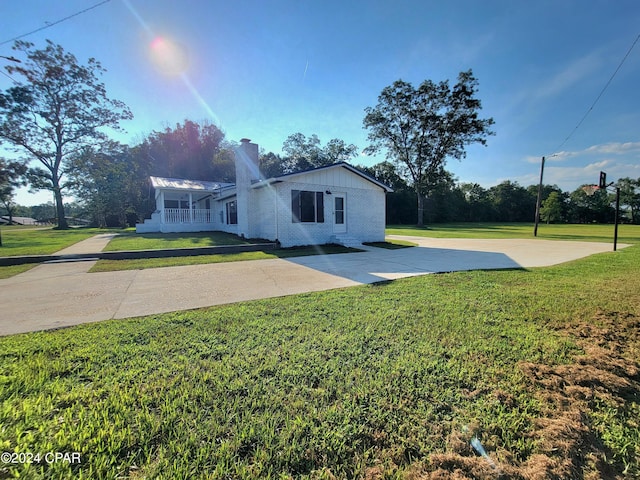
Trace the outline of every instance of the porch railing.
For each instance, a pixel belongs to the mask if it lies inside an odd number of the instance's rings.
[[[212,211],[209,209],[195,209],[165,208],[164,211],[164,223],[170,224],[187,223],[213,223],[213,218]]]

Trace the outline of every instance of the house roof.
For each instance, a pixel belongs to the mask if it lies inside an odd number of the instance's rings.
[[[236,186],[232,183],[213,182],[197,180],[191,180],[171,178],[167,178],[151,176],[150,179],[154,188],[162,188],[180,190],[206,192],[219,191],[225,188]]]
[[[383,189],[386,192],[393,192],[392,188],[358,169],[345,162],[341,162],[330,165],[319,167],[299,172],[291,173],[268,179],[264,182],[270,183],[274,183],[282,181],[287,181],[293,177],[305,175],[309,173],[323,170],[339,168],[344,168],[351,172],[376,185]],[[258,182],[253,186],[258,187],[262,182]]]
[[[26,217],[14,216],[10,219],[12,220],[14,224],[25,225],[33,225],[37,224],[37,220],[33,218],[29,217]],[[5,224],[9,223],[9,217],[8,215],[4,215],[0,217],[0,223]]]
[[[220,199],[235,195],[235,184],[231,183],[215,182],[169,178],[150,176],[153,188],[159,188],[188,191],[213,192],[220,193]],[[291,173],[253,183],[252,188],[258,188],[273,183],[287,181],[298,176],[303,176],[310,173],[325,170],[339,168],[343,168],[378,186],[386,192],[393,192],[392,188],[345,162],[341,162],[330,165],[319,167],[299,172]]]

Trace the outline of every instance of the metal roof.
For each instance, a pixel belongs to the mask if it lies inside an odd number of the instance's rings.
[[[195,180],[191,180],[171,178],[167,178],[151,176],[150,179],[154,188],[161,188],[192,191],[206,191],[210,192],[214,191],[218,191],[222,189],[235,186],[235,184],[231,183],[214,182]]]

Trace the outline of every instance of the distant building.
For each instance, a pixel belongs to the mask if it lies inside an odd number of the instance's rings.
[[[38,225],[38,220],[28,217],[20,217],[14,216],[10,218],[12,219],[12,224],[17,225]],[[5,215],[0,217],[0,224],[5,224],[5,225],[9,224],[9,216]]]

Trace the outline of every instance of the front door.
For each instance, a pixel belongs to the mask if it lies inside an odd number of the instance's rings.
[[[345,233],[347,230],[347,226],[346,221],[347,217],[346,213],[346,194],[341,193],[339,194],[335,194],[334,199],[334,233]]]

